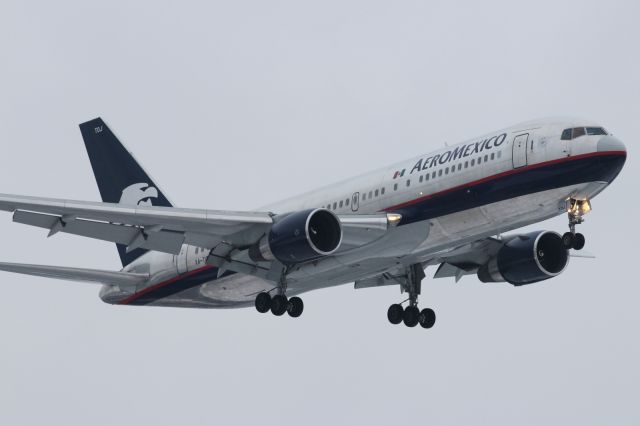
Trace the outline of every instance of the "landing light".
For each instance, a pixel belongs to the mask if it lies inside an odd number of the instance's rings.
[[[402,215],[394,213],[388,213],[387,216],[387,220],[389,224],[389,225],[393,226],[397,226],[397,225],[400,221],[402,219]]]
[[[570,199],[567,203],[567,212],[572,215],[577,216],[581,216],[591,211],[591,206],[589,200],[580,200]]]

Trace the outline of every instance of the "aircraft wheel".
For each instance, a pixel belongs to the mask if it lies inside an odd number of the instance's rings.
[[[271,303],[271,311],[274,315],[279,316],[283,315],[287,311],[288,303],[286,296],[282,295],[277,295],[272,298]]]
[[[298,317],[302,314],[304,307],[304,305],[302,299],[298,297],[293,297],[289,299],[288,304],[287,311],[290,316],[294,318]]]
[[[583,234],[579,233],[578,233],[574,235],[573,248],[576,250],[581,250],[585,245],[586,240]]]
[[[404,309],[403,309],[402,305],[398,304],[394,304],[389,307],[387,314],[388,320],[393,324],[398,324],[402,322],[403,320]]]
[[[562,244],[565,249],[570,249],[574,247],[574,242],[575,238],[574,234],[570,232],[567,232],[563,234],[562,239]]]
[[[270,294],[266,292],[262,292],[257,295],[255,302],[255,306],[257,311],[261,313],[267,313],[271,308],[272,299]]]
[[[431,309],[430,308],[426,308],[421,311],[419,318],[419,323],[422,327],[427,329],[431,328],[435,324],[436,318],[435,312]]]
[[[418,324],[419,320],[420,312],[416,306],[408,306],[404,311],[403,319],[404,323],[407,327],[414,327]]]

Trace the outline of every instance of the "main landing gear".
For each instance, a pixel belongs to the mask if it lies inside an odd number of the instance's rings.
[[[285,312],[294,318],[299,317],[302,313],[304,309],[304,305],[302,299],[298,297],[287,298],[285,294],[286,290],[286,281],[282,277],[279,287],[276,288],[278,294],[271,296],[270,292],[262,292],[257,295],[255,301],[256,310],[261,313],[265,313],[269,311],[276,316],[282,316]]]
[[[390,306],[387,312],[387,318],[393,324],[398,324],[402,322],[408,327],[414,327],[419,324],[424,328],[431,328],[435,324],[436,318],[435,312],[429,308],[424,309],[420,311],[418,307],[418,296],[421,291],[421,281],[425,277],[424,270],[421,264],[414,264],[407,268],[404,275],[396,278],[400,284],[403,291],[406,291],[409,295],[408,301],[409,305],[405,308],[400,304],[394,304]]]
[[[281,316],[285,313],[288,313],[292,317],[298,317],[302,314],[304,307],[302,299],[298,297],[287,298],[284,294],[277,294],[272,297],[269,292],[260,292],[255,299],[255,306],[258,312],[263,313],[270,311],[277,316]]]
[[[570,231],[562,235],[562,245],[567,249],[581,250],[585,245],[586,240],[583,234],[575,232],[575,226],[584,222],[583,216],[591,210],[591,206],[589,200],[583,200],[569,199],[567,202],[567,208],[569,223],[569,227]]]

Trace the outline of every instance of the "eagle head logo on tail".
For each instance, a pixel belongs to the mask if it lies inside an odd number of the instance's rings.
[[[136,183],[125,188],[122,193],[119,203],[126,205],[133,205],[152,206],[153,204],[151,200],[158,197],[158,190],[146,183]]]

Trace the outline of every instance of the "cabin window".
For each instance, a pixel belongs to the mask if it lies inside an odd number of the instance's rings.
[[[385,187],[381,188],[381,195],[384,195],[385,193],[385,188],[383,188]]]
[[[368,196],[370,200],[373,196],[373,191],[369,191]]]
[[[406,182],[406,186],[409,187],[410,185],[410,180],[409,178]]]
[[[502,154],[502,151],[498,151],[497,156],[499,158],[501,158]]]
[[[488,160],[488,155],[485,155],[484,158],[484,162],[487,162]]]
[[[422,183],[423,182],[423,178],[422,174],[419,178],[419,182]]]
[[[441,168],[438,172],[438,176],[442,176],[443,171],[442,170]]]
[[[365,193],[363,193],[362,201],[363,199],[363,201],[366,200],[367,196],[366,198],[367,194]]]
[[[462,168],[462,163],[458,164],[458,170],[459,172]]]
[[[436,175],[436,172],[434,171],[431,176],[432,179],[435,179]]]
[[[379,191],[377,188],[375,191],[375,197],[378,197],[379,195]]]
[[[477,164],[481,164],[482,160],[482,157],[479,157],[477,160]]]
[[[337,207],[337,203],[335,201],[333,204],[333,209],[334,211]]]
[[[394,190],[395,192],[398,188],[398,184],[396,182],[394,185]]]
[[[471,162],[471,163],[472,168],[475,164],[475,159],[472,159]]]
[[[425,176],[425,181],[428,181],[430,177],[431,176],[427,173]]]
[[[449,167],[446,167],[445,170],[445,174],[446,176],[449,172]]]
[[[495,153],[491,153],[491,157],[490,155],[491,160],[494,160],[495,158]]]

